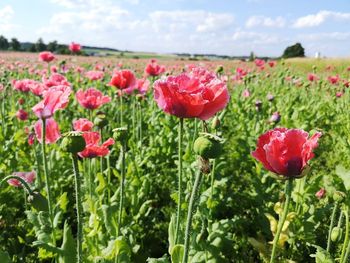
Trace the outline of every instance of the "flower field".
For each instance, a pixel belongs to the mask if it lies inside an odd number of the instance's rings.
[[[152,263],[225,262],[350,262],[350,223],[349,218],[350,196],[350,117],[349,112],[350,60],[289,60],[267,61],[257,59],[251,62],[225,60],[219,61],[206,61],[127,59],[108,57],[57,56],[49,52],[35,54],[3,52],[0,56],[0,262],[58,262],[62,263],[87,262],[147,262]],[[72,42],[71,53],[79,51],[81,46]]]

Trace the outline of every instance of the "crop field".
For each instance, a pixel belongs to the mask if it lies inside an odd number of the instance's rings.
[[[289,262],[350,263],[350,105],[350,59],[293,59],[243,62],[236,60],[189,61],[157,57],[157,61],[149,58],[86,57],[75,55],[56,55],[48,53],[1,52],[0,60],[0,263],[17,262],[57,262],[61,263],[126,262],[172,263]]]

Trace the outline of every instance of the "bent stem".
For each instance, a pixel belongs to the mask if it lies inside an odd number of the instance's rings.
[[[287,217],[289,205],[291,197],[291,194],[293,186],[293,179],[289,179],[286,181],[285,188],[285,197],[286,197],[284,206],[283,210],[282,215],[279,220],[278,225],[277,231],[273,241],[273,246],[270,261],[270,263],[273,263],[274,261],[276,250],[280,235],[286,218]]]
[[[120,199],[119,204],[118,219],[118,223],[117,236],[119,236],[121,227],[123,211],[124,196],[124,192],[125,174],[125,156],[126,146],[126,142],[122,142],[121,151],[122,158],[121,169],[121,173],[120,192]]]
[[[183,263],[187,263],[188,262],[189,250],[190,239],[191,235],[192,219],[194,214],[196,210],[195,205],[196,207],[196,202],[198,198],[198,194],[200,187],[200,186],[202,179],[202,175],[203,175],[201,171],[198,171],[196,175],[195,181],[193,187],[191,194],[188,210],[187,217],[185,233],[184,251],[183,258]]]
[[[15,179],[21,182],[21,183],[25,188],[30,195],[34,194],[33,193],[33,192],[28,183],[22,178],[18,176],[14,175],[10,175],[8,176],[7,176],[0,181],[0,186],[5,182],[9,180],[10,179]]]
[[[51,225],[52,231],[52,239],[54,246],[56,242],[54,231],[53,219],[52,200],[50,186],[50,179],[48,173],[48,167],[46,153],[46,119],[42,119],[42,141],[41,145],[42,149],[42,153],[44,172],[46,188],[48,203],[48,207]]]
[[[338,207],[338,203],[336,202],[334,206],[332,214],[330,223],[329,227],[327,243],[327,252],[329,252],[331,243],[331,235],[334,224],[335,216],[336,216],[336,212]]]
[[[341,257],[339,262],[342,263],[346,263],[350,248],[348,247],[350,246],[349,237],[350,226],[349,221],[349,209],[346,205],[344,213],[346,221],[345,222],[346,227],[345,232],[346,230],[345,237],[342,249]]]
[[[175,244],[177,244],[179,237],[180,226],[181,214],[182,194],[182,151],[183,131],[183,118],[180,118],[180,120],[178,130],[178,199],[177,210],[176,219],[175,238]]]
[[[83,240],[82,221],[82,217],[81,215],[82,211],[81,190],[81,179],[79,173],[78,163],[78,159],[76,154],[72,154],[72,161],[75,179],[75,184],[76,204],[77,225],[77,261],[78,263],[82,263],[83,261],[82,244]]]

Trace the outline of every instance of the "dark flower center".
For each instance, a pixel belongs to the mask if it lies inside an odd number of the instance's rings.
[[[301,174],[302,170],[302,159],[299,157],[293,157],[287,161],[286,167],[287,171],[287,176],[292,176],[290,177],[296,176]]]

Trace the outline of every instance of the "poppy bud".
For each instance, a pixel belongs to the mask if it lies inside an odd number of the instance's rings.
[[[219,76],[220,75],[224,72],[224,69],[222,65],[221,65],[216,68],[216,72]]]
[[[339,227],[334,227],[331,232],[331,239],[333,242],[337,242],[337,241],[341,240],[342,234],[342,229]]]
[[[34,191],[36,192],[32,192],[32,194],[28,196],[28,203],[34,207],[37,211],[48,211],[48,202],[46,198],[38,192]]]
[[[222,150],[222,145],[220,141],[220,139],[215,136],[208,134],[203,135],[205,136],[200,136],[195,140],[193,148],[196,154],[200,156],[205,159],[212,159],[216,158],[221,154]]]
[[[255,105],[257,111],[260,111],[262,106],[262,101],[260,100],[256,100]]]
[[[114,140],[119,142],[124,143],[128,140],[128,132],[127,127],[119,127],[121,128],[116,128],[112,130],[113,132],[113,136]]]
[[[106,118],[105,114],[101,113],[99,114],[97,114],[96,118],[94,120],[94,125],[95,125],[101,129],[106,126],[108,125],[108,120]]]
[[[81,132],[70,132],[65,134],[63,139],[61,143],[61,148],[63,151],[75,154],[84,150],[86,145],[84,137],[83,137]]]
[[[347,195],[343,192],[339,191],[335,191],[333,195],[333,197],[334,201],[339,203],[343,202],[346,196]]]
[[[211,127],[213,130],[217,130],[219,128],[220,124],[220,120],[216,115],[212,121],[212,123]]]

